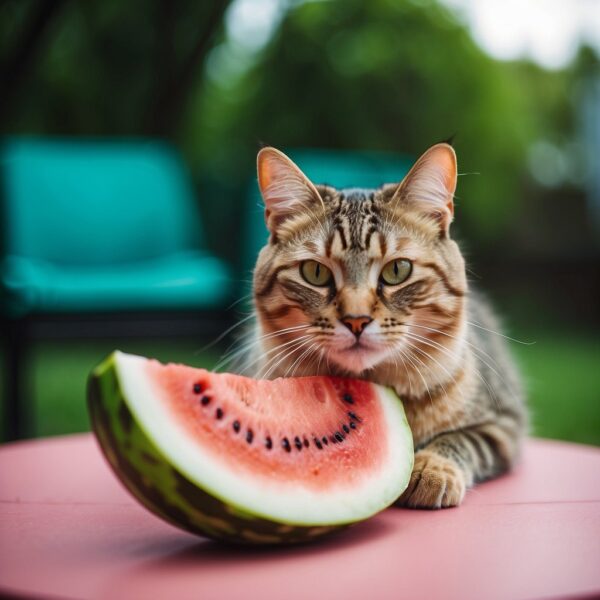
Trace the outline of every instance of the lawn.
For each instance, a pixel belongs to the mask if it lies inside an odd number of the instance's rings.
[[[558,333],[524,333],[520,330],[520,339],[535,340],[533,345],[511,344],[526,378],[529,394],[533,435],[600,445],[600,343],[593,335]],[[117,346],[126,351],[155,357],[164,361],[176,361],[209,368],[217,363],[221,348],[200,351],[203,345],[186,342],[139,342],[119,343],[109,341],[100,343],[43,343],[36,346],[33,355],[32,385],[35,402],[35,435],[46,436],[87,430],[89,426],[85,401],[86,376],[96,363]]]

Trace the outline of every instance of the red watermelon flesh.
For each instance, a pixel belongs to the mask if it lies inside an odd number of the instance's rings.
[[[373,386],[365,381],[328,377],[315,377],[278,379],[273,381],[255,380],[231,374],[216,374],[180,365],[164,366],[152,361],[147,367],[150,376],[166,405],[177,417],[182,428],[207,452],[225,463],[233,473],[249,473],[257,480],[264,479],[266,484],[277,481],[286,486],[300,486],[317,490],[340,488],[352,488],[387,458],[388,447],[380,441],[385,435],[384,415]]]

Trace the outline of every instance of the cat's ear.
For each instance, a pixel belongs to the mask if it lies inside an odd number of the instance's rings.
[[[395,193],[391,201],[394,205],[418,212],[435,219],[439,223],[441,235],[447,235],[450,224],[453,218],[454,210],[453,199],[457,181],[457,164],[456,155],[452,147],[446,143],[440,143],[431,147],[420,157],[401,183]]]
[[[277,149],[270,147],[265,147],[258,152],[257,160],[258,180],[261,193],[265,203],[265,218],[268,229],[272,232],[284,221],[288,218],[303,211],[312,210],[315,205],[323,205],[323,201],[315,187],[293,161]]]

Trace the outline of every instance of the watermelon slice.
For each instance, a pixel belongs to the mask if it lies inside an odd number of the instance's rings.
[[[123,483],[148,509],[169,522],[184,529],[218,539],[249,543],[290,543],[310,539],[371,516],[393,503],[407,486],[413,465],[412,437],[400,400],[391,390],[364,381],[330,377],[287,378],[272,381],[256,380],[230,374],[218,374],[182,365],[166,364],[116,351],[94,370],[90,378],[88,398],[93,427],[106,457]]]

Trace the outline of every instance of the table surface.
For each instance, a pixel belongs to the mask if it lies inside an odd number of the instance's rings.
[[[269,549],[236,549],[182,532],[154,517],[132,499],[111,473],[91,434],[84,434],[0,446],[0,595],[96,599],[169,598],[270,600],[321,599],[459,599],[600,597],[600,449],[538,440],[528,442],[521,465],[511,474],[468,492],[462,507],[440,511],[418,511],[390,508],[371,520],[309,546]]]

